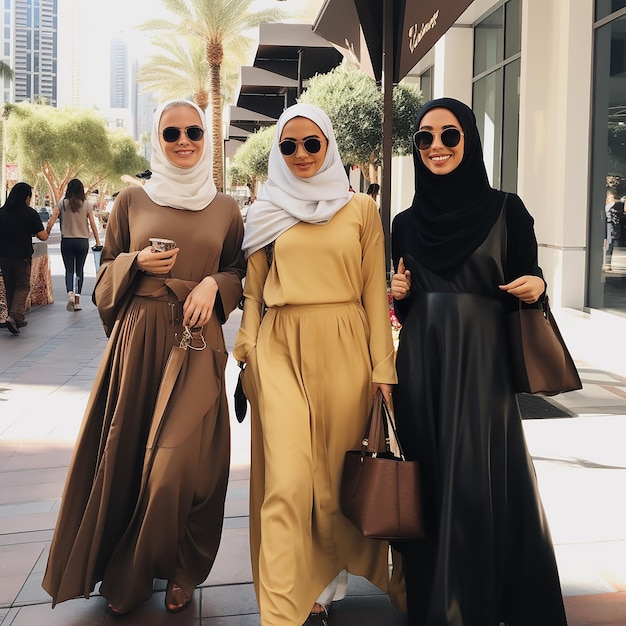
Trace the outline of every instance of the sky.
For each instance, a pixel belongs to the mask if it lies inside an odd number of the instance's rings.
[[[104,109],[108,106],[109,44],[111,38],[119,37],[125,40],[135,56],[141,60],[149,57],[153,49],[150,44],[150,34],[137,29],[137,25],[150,19],[171,17],[160,0],[108,0],[104,2],[86,2],[82,0],[58,0],[60,18],[59,54],[67,64],[71,58],[70,29],[64,23],[63,16],[71,15],[70,7],[75,7],[78,17],[78,22],[74,27],[80,31],[80,67],[79,72],[82,94],[87,94],[81,106],[96,106]],[[255,10],[277,8],[296,16],[295,21],[307,21],[312,22],[321,7],[323,0],[256,0],[251,7]],[[70,81],[70,72],[65,74],[65,81]]]

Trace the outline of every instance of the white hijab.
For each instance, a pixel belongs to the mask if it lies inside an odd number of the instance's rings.
[[[249,209],[246,219],[246,229],[242,246],[246,255],[249,256],[269,243],[291,227],[301,221],[316,224],[325,224],[344,206],[348,203],[352,195],[349,189],[349,180],[342,164],[332,126],[327,114],[317,106],[306,104],[296,104],[285,110],[278,120],[275,140],[270,152],[268,170],[268,178],[258,199]],[[279,143],[282,131],[286,123],[296,117],[304,117],[314,122],[320,129],[328,141],[326,156],[322,166],[318,172],[308,179],[301,179],[290,171],[279,149]]]
[[[208,206],[216,196],[217,189],[213,180],[212,163],[212,153],[209,135],[206,131],[206,118],[204,112],[194,103],[180,98],[166,101],[159,105],[154,115],[151,138],[152,155],[151,160],[152,177],[145,182],[144,189],[151,200],[157,204],[183,210],[199,211]],[[205,129],[203,150],[199,161],[192,168],[183,168],[173,165],[166,156],[160,144],[159,126],[161,117],[166,107],[172,105],[189,106],[194,108],[198,113],[200,120],[200,126]]]

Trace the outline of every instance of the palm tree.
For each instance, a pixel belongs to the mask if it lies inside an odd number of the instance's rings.
[[[140,67],[137,73],[137,82],[145,84],[147,90],[157,92],[163,99],[184,97],[193,94],[193,100],[201,109],[206,110],[209,104],[209,69],[204,57],[204,47],[201,41],[196,37],[179,37],[164,40],[154,40],[153,43],[165,52],[151,56],[148,62]]]
[[[206,111],[209,105],[209,67],[205,59],[205,44],[196,36],[163,40],[155,38],[152,43],[165,52],[153,55],[145,64],[140,66],[137,75],[138,82],[145,84],[145,90],[156,92],[162,99],[185,97],[191,94],[194,101],[199,107]],[[222,103],[232,102],[235,88],[239,79],[239,69],[245,62],[244,56],[240,51],[234,54],[228,53],[221,68],[222,96]]]
[[[222,93],[222,78],[221,71],[225,56],[225,50],[239,51],[251,49],[252,39],[244,33],[264,22],[273,22],[285,17],[280,9],[250,10],[254,0],[163,0],[164,6],[179,19],[179,23],[173,26],[169,20],[151,20],[143,25],[144,29],[172,33],[173,29],[176,37],[184,34],[198,37],[203,43],[209,73],[210,99],[213,148],[213,167],[216,186],[222,191],[224,175],[223,166]]]
[[[12,68],[5,62],[1,60],[0,61],[0,78],[6,78],[13,79],[14,76],[14,72]]]

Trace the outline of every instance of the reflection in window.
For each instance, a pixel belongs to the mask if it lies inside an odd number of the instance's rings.
[[[483,146],[486,167],[490,182],[496,188],[514,192],[517,188],[517,176],[519,133],[519,91],[521,32],[521,0],[509,0],[475,26],[474,51],[474,77],[472,107],[475,112]]]
[[[595,29],[594,108],[593,127],[591,199],[589,234],[589,306],[626,311],[626,215],[623,210],[626,197],[626,16]],[[601,5],[606,9],[608,4],[615,10],[615,5],[621,4],[622,9],[625,3],[597,3],[596,10]]]
[[[503,70],[499,70],[488,75],[474,83],[473,106],[476,115],[478,128],[482,139],[485,165],[491,185],[496,188],[500,188],[501,136],[502,104],[502,88]]]
[[[613,13],[622,9],[626,7],[626,0],[596,0],[595,5],[595,17],[596,21],[607,17]]]

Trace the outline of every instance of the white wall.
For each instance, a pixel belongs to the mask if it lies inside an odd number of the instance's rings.
[[[584,306],[586,261],[588,188],[590,149],[589,140],[593,49],[592,44],[593,4],[591,0],[572,2],[568,0],[525,0],[522,5],[522,46],[520,92],[520,131],[518,192],[534,217],[539,247],[539,261],[549,285],[549,292],[555,305],[577,308]]]
[[[435,46],[434,98],[448,97],[455,98],[471,106],[472,100],[473,46],[473,29],[468,26],[454,26],[439,40]]]

